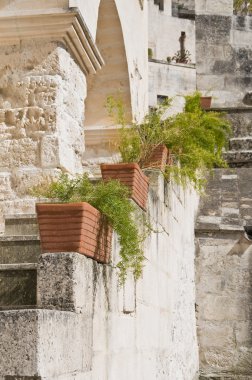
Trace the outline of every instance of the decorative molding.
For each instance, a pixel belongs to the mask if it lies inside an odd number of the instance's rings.
[[[0,45],[13,44],[23,40],[46,38],[63,42],[69,50],[81,68],[85,75],[95,74],[104,64],[103,59],[84,21],[77,8],[59,11],[55,10],[49,10],[45,13],[41,13],[21,12],[15,15],[10,13],[5,15],[0,15]]]

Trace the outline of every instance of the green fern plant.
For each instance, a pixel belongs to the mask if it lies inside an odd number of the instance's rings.
[[[107,220],[118,235],[120,246],[120,255],[121,259],[117,265],[119,269],[119,278],[121,285],[125,282],[128,271],[132,271],[136,280],[140,277],[142,273],[144,258],[144,254],[142,248],[142,243],[146,236],[145,233],[147,230],[140,234],[138,225],[138,221],[135,216],[137,211],[134,203],[129,200],[129,189],[118,181],[114,180],[104,182],[92,183],[85,174],[72,179],[66,174],[62,174],[59,179],[51,183],[38,186],[32,190],[32,195],[47,198],[66,203],[73,202],[87,202],[97,209],[105,216]]]
[[[163,123],[166,136],[166,146],[171,149],[176,159],[180,164],[179,166],[167,167],[167,174],[173,174],[177,181],[185,185],[188,179],[192,182],[194,186],[197,190],[201,190],[204,186],[204,171],[213,169],[215,167],[227,167],[226,161],[222,158],[222,152],[226,145],[231,133],[230,123],[226,118],[224,113],[216,112],[211,111],[207,112],[201,108],[200,103],[201,94],[197,92],[192,95],[186,97],[185,111],[167,119]]]
[[[121,154],[122,162],[137,162],[141,167],[145,167],[145,163],[148,162],[155,148],[163,143],[171,150],[178,165],[166,166],[166,177],[172,176],[176,181],[184,186],[190,181],[197,190],[201,191],[205,185],[204,175],[204,171],[213,169],[215,167],[226,167],[226,163],[222,157],[222,150],[226,145],[231,132],[230,125],[224,113],[216,112],[211,111],[207,112],[201,108],[200,101],[201,94],[197,92],[189,96],[185,96],[185,111],[164,120],[164,113],[170,105],[170,100],[167,100],[158,107],[149,113],[140,124],[134,123],[127,127],[123,113],[123,107],[121,102],[110,100],[110,115],[117,119],[119,124],[121,124],[121,134],[118,148]]]
[[[146,115],[142,123],[127,123],[122,102],[120,99],[115,99],[112,97],[108,97],[106,106],[109,114],[117,124],[121,125],[118,149],[121,155],[122,162],[137,162],[141,167],[145,167],[145,166],[155,149],[160,145],[164,144],[164,131],[163,127],[162,116],[167,108],[170,106],[171,100],[167,99],[156,108]]]

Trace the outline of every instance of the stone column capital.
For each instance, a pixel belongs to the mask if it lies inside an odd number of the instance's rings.
[[[77,8],[73,8],[70,10],[64,10],[48,9],[45,11],[29,11],[9,12],[0,15],[0,46],[5,45],[12,45],[20,42],[20,40],[39,39],[45,39],[62,42],[67,48],[82,70],[85,75],[95,74],[104,64],[103,59],[90,33],[86,24]]]

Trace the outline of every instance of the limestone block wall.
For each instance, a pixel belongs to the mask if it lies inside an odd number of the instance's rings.
[[[252,349],[251,320],[252,300],[251,296],[252,260],[251,242],[246,239],[244,235],[243,225],[251,225],[251,187],[252,177],[251,168],[237,168],[235,169],[216,169],[213,178],[209,179],[206,198],[202,199],[196,230],[198,249],[196,265],[197,277],[197,294],[198,328],[200,351],[200,365],[203,378],[215,378],[232,379],[252,379]]]
[[[174,64],[170,64],[163,62],[153,61],[149,61],[149,106],[156,106],[157,102],[158,95],[172,97],[179,95],[180,96],[193,93],[196,89],[196,69],[193,65]]]
[[[84,130],[83,126],[84,112],[84,101],[86,94],[86,80],[83,73],[62,44],[45,40],[37,40],[35,41],[23,41],[15,45],[0,46],[0,140],[0,169],[1,187],[5,189],[1,195],[1,207],[6,212],[12,212],[10,204],[13,200],[12,207],[18,212],[25,211],[22,209],[18,210],[16,200],[20,199],[22,204],[30,188],[43,179],[50,179],[60,171],[74,173],[82,171],[82,155],[84,151]]]
[[[172,17],[171,14],[159,10],[159,9],[154,3],[154,1],[149,1],[149,23],[148,21],[149,29],[149,43],[148,47],[153,50],[153,58],[166,61],[167,57],[173,57],[180,47],[179,39],[183,30],[186,34],[185,47],[189,51],[191,55],[191,59],[192,63],[195,63],[195,24],[194,20],[180,19],[176,17]]]
[[[148,203],[148,211],[154,230],[145,242],[145,252],[146,258],[143,276],[136,285],[130,276],[123,288],[118,287],[116,265],[119,247],[115,236],[113,246],[113,257],[111,265],[102,265],[76,253],[45,254],[40,257],[38,273],[38,310],[0,311],[0,379],[4,380],[6,376],[32,376],[36,373],[40,380],[114,380],[118,379],[151,380],[195,380],[198,376],[198,348],[196,335],[194,261],[194,219],[198,201],[197,195],[190,189],[184,191],[175,185],[164,184],[163,177],[155,171],[148,171],[151,182]]]
[[[251,16],[233,16],[232,0],[225,0],[218,2],[209,1],[203,2],[199,2],[197,6],[196,27],[196,45],[197,67],[197,86],[199,90],[205,93],[213,95],[213,105],[220,106],[251,106],[252,102],[250,93],[252,81],[252,63],[251,59],[252,53],[252,42]]]
[[[184,9],[191,10],[195,10],[195,0],[173,0],[173,4],[175,4],[179,7],[183,8]]]

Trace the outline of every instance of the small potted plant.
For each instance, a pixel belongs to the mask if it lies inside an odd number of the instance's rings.
[[[120,270],[119,277],[122,284],[125,280],[128,270],[132,271],[136,279],[141,276],[144,257],[141,245],[143,238],[139,233],[138,225],[133,215],[135,208],[134,204],[130,202],[128,188],[117,181],[92,183],[85,174],[72,179],[64,173],[59,179],[49,184],[41,185],[32,190],[32,195],[52,199],[55,203],[40,203],[36,205],[41,242],[42,252],[78,252],[94,259],[99,262],[108,263],[110,259],[112,227],[118,235],[120,246],[120,261],[117,265]]]
[[[144,118],[143,122],[139,124],[131,122],[130,126],[126,123],[121,102],[109,97],[107,101],[107,106],[109,113],[121,126],[118,148],[121,155],[122,162],[117,164],[101,164],[102,179],[106,180],[118,178],[124,184],[129,186],[132,198],[141,208],[145,210],[148,193],[148,178],[144,174],[141,169],[152,168],[157,168],[164,171],[167,164],[171,162],[171,151],[166,148],[164,137],[164,131],[161,118],[164,111],[170,104],[170,100],[166,99],[160,106],[154,109]]]
[[[172,175],[177,182],[185,186],[190,182],[196,190],[201,191],[204,187],[206,182],[204,174],[205,170],[210,170],[216,167],[226,167],[226,163],[222,156],[223,149],[226,147],[231,133],[230,123],[224,113],[211,111],[206,112],[201,106],[200,100],[201,94],[197,92],[191,95],[185,96],[186,103],[184,112],[179,113],[176,115],[168,118],[163,122],[167,140],[167,147],[172,149],[173,155],[179,165],[167,166],[166,171],[167,175]]]

